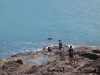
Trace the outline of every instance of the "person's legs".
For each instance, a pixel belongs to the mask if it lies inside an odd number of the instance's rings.
[[[70,58],[70,65],[73,66],[73,58]]]
[[[69,65],[71,62],[71,55],[69,53]]]
[[[69,65],[71,62],[71,58],[69,56]]]
[[[58,52],[61,52],[61,47],[59,47]]]
[[[72,67],[73,63],[73,56],[71,55],[69,55],[69,63]]]

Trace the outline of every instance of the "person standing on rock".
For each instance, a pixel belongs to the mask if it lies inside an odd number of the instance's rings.
[[[60,39],[59,42],[59,47],[58,51],[60,51],[62,47],[62,43]]]
[[[73,62],[74,51],[71,45],[68,51],[69,55],[69,64],[71,64],[72,66]]]

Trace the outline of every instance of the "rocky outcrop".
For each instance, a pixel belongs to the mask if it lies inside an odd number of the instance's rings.
[[[100,74],[100,56],[99,58],[100,53],[100,51],[99,53],[100,48],[96,48],[85,46],[78,46],[74,47],[75,53],[74,60],[73,58],[73,63],[71,64],[69,64],[68,49],[69,47],[65,45],[64,46],[62,50],[63,51],[58,52],[57,48],[59,47],[54,48],[56,47],[55,46],[49,49],[52,49],[50,50],[49,50],[45,48],[43,50],[39,51],[36,53],[21,54],[21,53],[13,55],[11,58],[4,59],[0,60],[0,75],[91,75],[96,74],[94,75]],[[49,60],[45,63],[42,64],[34,63],[35,62],[31,60],[31,63],[27,62],[29,59],[35,59],[42,56],[43,55],[45,55],[51,58],[51,60]],[[45,56],[43,57],[46,59],[48,59]],[[40,58],[39,60],[41,60]]]
[[[18,66],[21,66],[21,64],[14,62],[16,61],[11,61],[9,62],[8,62],[3,65],[2,65],[1,69],[1,73],[3,73],[0,75],[7,75],[11,74],[16,70],[20,67]]]
[[[18,59],[16,62],[16,63],[23,64],[22,60]]]
[[[100,53],[100,50],[98,49],[96,50],[91,50],[95,53]]]
[[[39,68],[38,66],[33,66],[26,72],[24,73],[27,74],[33,74],[37,72]]]
[[[86,64],[86,65],[83,66],[78,69],[80,72],[89,73],[91,73],[100,74],[100,58],[96,60]]]
[[[83,56],[92,60],[94,60],[98,59],[98,55],[91,53],[82,53],[81,56]]]

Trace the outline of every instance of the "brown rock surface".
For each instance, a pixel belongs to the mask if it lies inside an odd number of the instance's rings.
[[[57,51],[58,46],[57,48],[57,46],[51,47],[52,52],[48,52],[48,50],[44,48],[46,50],[42,50],[35,53],[31,53],[24,55],[25,54],[21,55],[20,55],[21,53],[14,55],[10,58],[5,59],[1,59],[0,62],[0,75],[93,75],[93,74],[97,75],[99,73],[100,69],[100,61],[99,54],[100,56],[99,52],[100,48],[98,47],[81,46],[78,46],[74,47],[75,53],[76,53],[74,58],[73,61],[74,61],[72,65],[69,64],[69,59],[67,49],[68,51],[69,47],[65,45],[64,44],[62,51],[58,52]],[[44,62],[45,61],[47,62]]]

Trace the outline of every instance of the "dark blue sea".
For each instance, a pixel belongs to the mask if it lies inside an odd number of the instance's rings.
[[[0,0],[0,58],[5,58],[9,57],[14,54],[22,52],[36,51],[41,49],[43,47],[49,45],[47,44],[54,45],[58,45],[58,41],[59,39],[62,40],[63,44],[76,46],[77,45],[83,45],[96,46],[100,46],[100,0]],[[49,41],[47,38],[52,38],[49,43]]]

